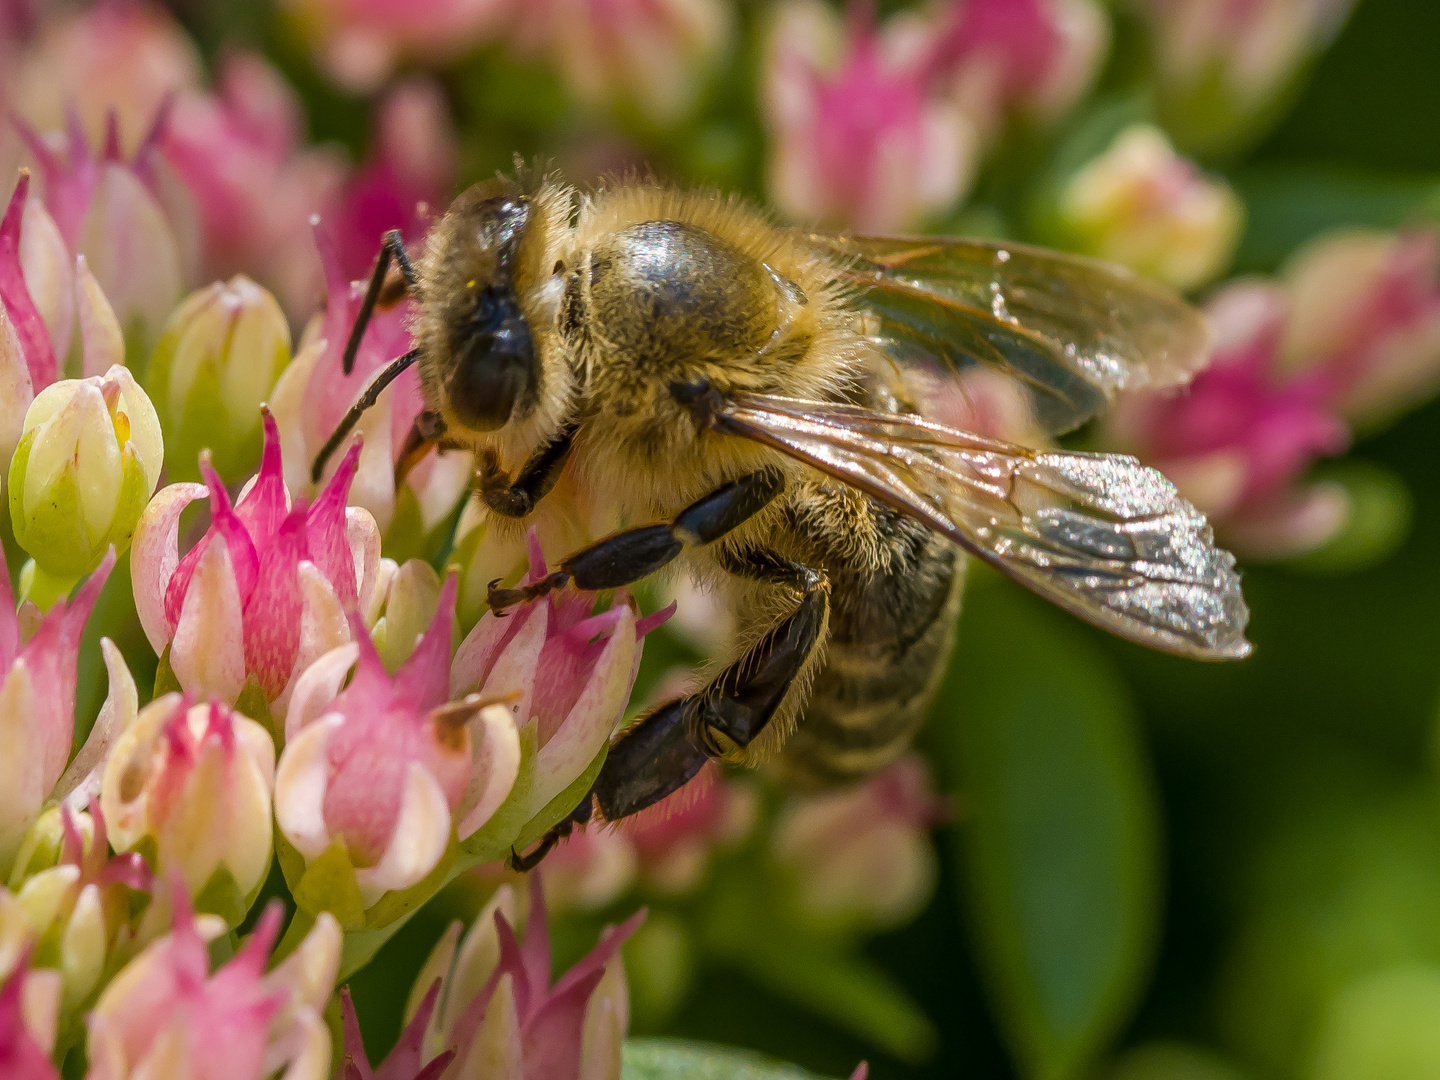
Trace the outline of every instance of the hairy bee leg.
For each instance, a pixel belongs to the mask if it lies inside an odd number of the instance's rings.
[[[526,460],[513,484],[498,469],[498,462],[491,462],[495,469],[488,473],[479,473],[481,496],[488,508],[507,517],[522,518],[529,514],[540,500],[554,487],[570,455],[577,426],[573,421],[565,427],[557,437],[537,450]]]
[[[820,642],[829,612],[829,584],[823,573],[770,554],[767,562],[776,569],[776,581],[793,569],[801,594],[798,607],[700,692],[664,704],[626,730],[612,746],[593,788],[596,807],[607,822],[627,817],[659,801],[688,782],[709,758],[727,756],[721,739],[743,750],[765,729]]]
[[[427,411],[420,412],[413,422],[394,466],[394,487],[398,491],[411,470],[433,449],[438,445],[446,430],[444,422],[438,413]]]
[[[618,588],[640,580],[663,568],[689,547],[715,542],[759,512],[784,490],[784,476],[778,469],[767,469],[732,480],[684,509],[672,522],[625,530],[593,544],[564,559],[557,571],[531,585],[515,589],[491,589],[488,598],[491,609],[496,611],[547,593],[572,581],[581,589],[591,591]]]
[[[569,836],[577,825],[582,826],[589,823],[593,815],[594,800],[589,793],[568,817],[547,831],[530,853],[522,854],[513,848],[511,854],[506,862],[509,869],[524,872],[534,869],[559,842]]]
[[[399,267],[407,290],[414,290],[419,279],[405,249],[403,237],[399,230],[390,230],[384,236],[366,293],[351,330],[342,359],[342,370],[345,375],[351,374],[362,338],[381,296],[392,256]]]
[[[374,405],[383,391],[402,373],[419,359],[420,349],[413,349],[394,360],[377,374],[361,396],[351,407],[324,444],[312,464],[311,475],[312,482],[318,483],[328,460],[356,425],[366,411]]]

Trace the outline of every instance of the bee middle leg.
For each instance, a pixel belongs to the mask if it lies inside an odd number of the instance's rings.
[[[688,547],[713,543],[747,521],[779,495],[784,487],[784,475],[776,469],[764,469],[729,482],[684,509],[672,522],[624,530],[579,550],[562,561],[558,570],[535,583],[515,589],[489,589],[488,602],[493,611],[542,596],[573,581],[581,590],[594,591],[624,587],[651,575],[677,558]]]

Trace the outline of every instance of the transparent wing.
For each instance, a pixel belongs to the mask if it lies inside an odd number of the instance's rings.
[[[1117,266],[1077,256],[1006,242],[945,238],[881,238],[793,232],[794,242],[835,266],[835,278],[854,289],[854,304],[875,316],[874,337],[903,363],[925,356],[955,371],[979,362],[1008,374],[1026,391],[1035,424],[1055,435],[1072,429],[1098,413],[1118,391],[1144,386],[1161,387],[1185,383],[1209,358],[1209,333],[1204,317],[1167,288]]]
[[[715,423],[721,430],[766,443],[911,515],[1053,602],[1100,627],[1147,646],[1202,659],[1242,658],[1252,650],[1244,634],[1248,617],[1232,555],[1214,545],[1208,521],[1160,473],[1127,456],[1032,450],[967,434],[908,415],[879,413],[858,407],[745,394],[720,407]]]

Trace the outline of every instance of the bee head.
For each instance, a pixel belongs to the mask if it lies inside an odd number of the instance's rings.
[[[517,412],[526,414],[536,401],[539,379],[535,343],[516,290],[515,273],[518,254],[532,212],[529,200],[522,195],[506,193],[471,200],[469,205],[460,207],[449,240],[449,257],[442,273],[450,279],[446,307],[447,364],[440,377],[444,411],[465,428],[485,432],[502,429]]]

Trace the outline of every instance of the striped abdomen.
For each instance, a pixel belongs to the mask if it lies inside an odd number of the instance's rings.
[[[841,566],[827,566],[832,586],[828,647],[798,725],[782,752],[786,768],[798,781],[827,785],[862,777],[901,755],[924,721],[951,651],[963,585],[964,557],[953,544],[914,521],[883,510],[877,516],[883,542],[893,551],[888,571],[860,572]]]

